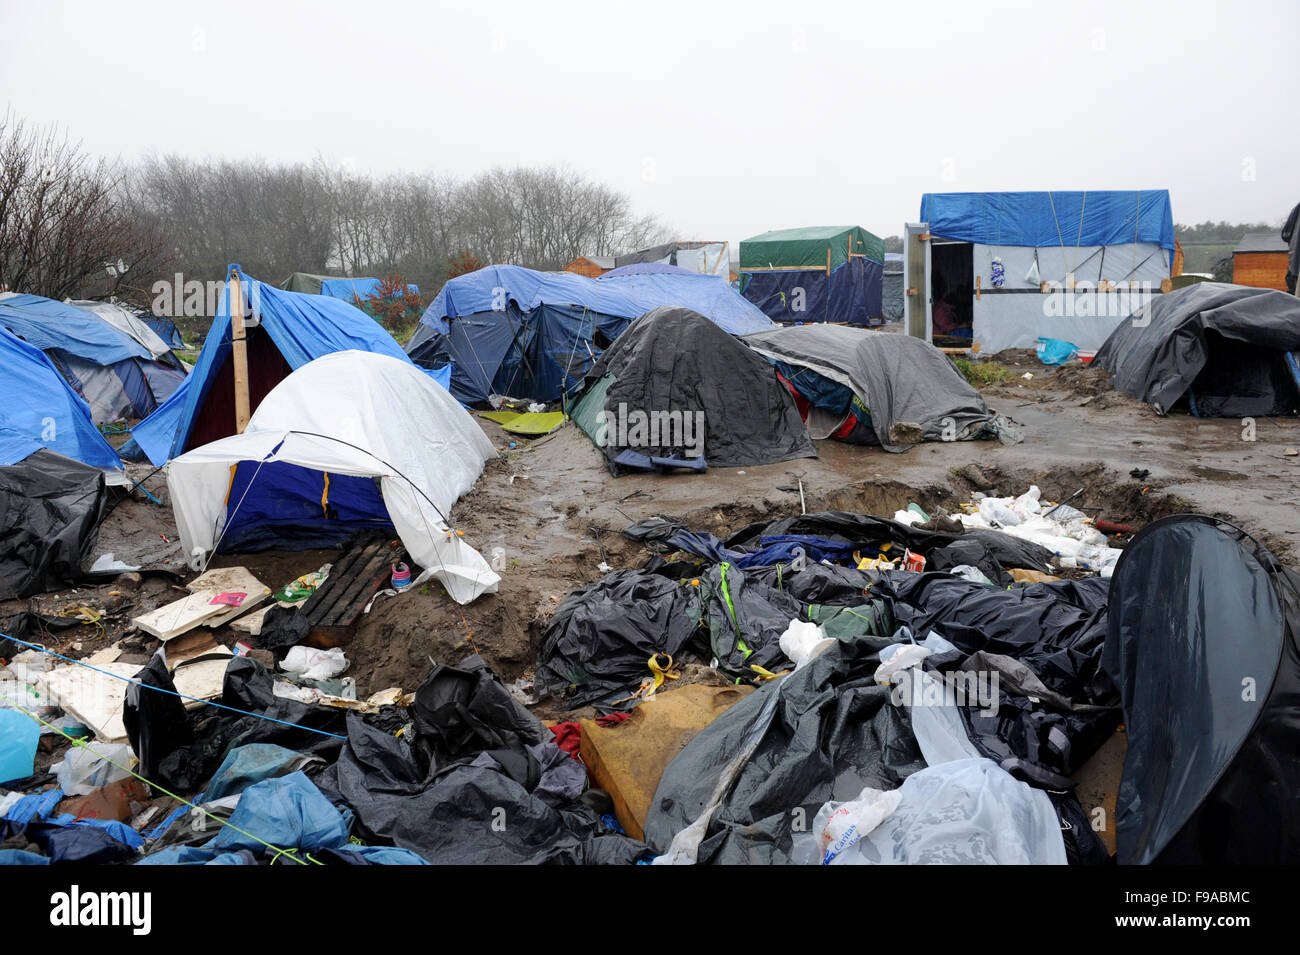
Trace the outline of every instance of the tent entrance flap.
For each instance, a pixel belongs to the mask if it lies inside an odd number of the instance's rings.
[[[932,240],[930,246],[929,290],[931,298],[931,335],[936,344],[942,344],[944,338],[957,338],[969,340],[972,336],[973,324],[973,298],[975,293],[973,267],[973,245],[969,243]]]
[[[185,450],[189,450],[236,433],[235,381],[233,355],[228,341],[219,369],[211,378],[208,392],[196,415]],[[293,370],[264,327],[246,328],[246,343],[249,403],[251,411],[255,411],[267,394]]]
[[[241,461],[234,467],[226,502],[225,523],[218,550],[223,553],[250,552],[271,549],[295,550],[341,546],[358,531],[375,529],[396,533],[375,478],[336,474],[279,461]]]

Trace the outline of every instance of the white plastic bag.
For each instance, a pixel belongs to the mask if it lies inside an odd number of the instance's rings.
[[[834,642],[833,638],[827,637],[820,625],[793,619],[778,641],[782,651],[795,665],[796,671],[804,666]]]
[[[296,646],[290,649],[280,666],[283,671],[304,680],[319,681],[328,680],[344,672],[349,665],[342,649],[337,647],[325,650],[302,646]]]
[[[794,834],[791,856],[792,863],[829,865],[854,848],[861,839],[872,831],[897,809],[902,797],[900,790],[884,791],[866,787],[855,800],[844,802],[829,802],[823,805],[815,817],[811,832]]]
[[[75,746],[68,750],[62,761],[51,767],[63,792],[70,795],[87,795],[105,786],[126,778],[130,774],[112,763],[130,767],[134,758],[131,746],[124,744],[92,743],[90,748]]]

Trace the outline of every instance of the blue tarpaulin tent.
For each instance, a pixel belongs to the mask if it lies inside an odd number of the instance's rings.
[[[685,307],[704,315],[728,333],[739,335],[773,328],[772,322],[719,277],[685,272],[650,272],[592,279],[572,273],[545,273],[514,266],[493,266],[449,280],[430,305],[406,350],[413,360],[425,368],[440,368],[452,362],[451,393],[466,404],[483,403],[492,394],[552,402],[579,387],[589,367],[633,319],[664,304]]]
[[[864,325],[883,319],[882,288],[884,241],[858,226],[830,226],[772,230],[740,242],[740,279],[743,295],[776,321],[787,323],[832,322]]]
[[[354,306],[330,297],[289,292],[244,276],[241,280],[246,300],[244,314],[259,316],[247,329],[250,410],[255,410],[263,397],[291,371],[316,358],[339,351],[356,350],[379,353],[409,361],[399,345],[377,322]],[[132,429],[133,440],[122,449],[125,456],[142,453],[157,466],[191,448],[234,433],[233,373],[228,283],[197,363],[183,385],[156,412]]]
[[[40,448],[47,448],[94,467],[121,469],[121,460],[93,423],[88,405],[70,386],[44,352],[0,327],[0,360],[5,372],[0,378],[0,465],[10,465],[22,460]]]

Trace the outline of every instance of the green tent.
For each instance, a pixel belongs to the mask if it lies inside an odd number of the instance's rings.
[[[851,255],[863,257],[884,265],[884,241],[859,226],[847,227],[809,227],[771,231],[740,241],[740,269],[793,268],[828,268],[832,270],[848,261]]]

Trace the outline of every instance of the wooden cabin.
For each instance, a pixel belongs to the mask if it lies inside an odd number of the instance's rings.
[[[1233,252],[1233,284],[1287,291],[1285,279],[1288,266],[1289,248],[1276,232],[1246,233]]]

